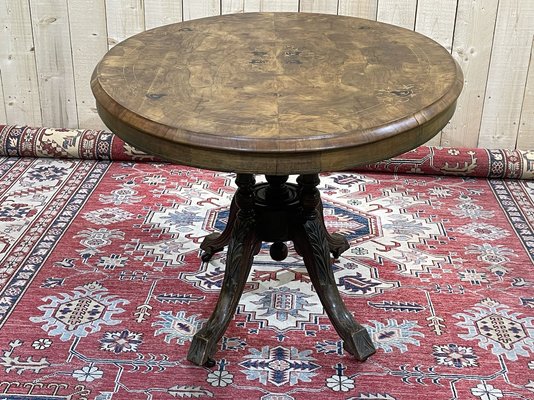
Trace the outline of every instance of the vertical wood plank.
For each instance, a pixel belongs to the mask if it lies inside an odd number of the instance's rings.
[[[35,57],[29,5],[28,1],[12,0],[0,0],[0,72],[2,76],[2,83],[3,101],[1,107],[4,111],[3,122],[11,124],[26,124],[36,126],[40,126],[42,122],[36,63]]]
[[[241,13],[244,12],[245,6],[244,7],[245,0],[222,0],[221,3],[221,14],[237,13]]]
[[[145,30],[144,5],[143,0],[106,0],[107,32],[108,30],[108,44],[109,48],[131,36]]]
[[[413,30],[415,26],[415,21],[417,4],[417,0],[378,0],[377,19],[378,21],[385,22]]]
[[[42,122],[45,126],[61,128],[78,128],[78,121],[76,107],[76,93],[75,89],[68,12],[66,0],[60,0],[53,2],[46,0],[30,0],[31,15],[34,38],[42,118]]]
[[[463,146],[468,147],[477,147],[479,131],[481,120],[492,45],[495,22],[499,0],[459,0],[453,44],[453,55],[460,65],[464,74],[464,87],[457,104],[457,109],[450,123],[442,132],[441,144],[444,146],[455,147]]]
[[[532,39],[534,32],[534,2],[530,0],[511,0],[507,1],[500,1],[495,31],[495,36],[490,65],[478,146],[492,148],[514,148],[517,140],[522,103],[525,89]]]
[[[338,8],[338,0],[300,0],[300,11],[303,12],[324,13],[327,14],[337,14]]]
[[[220,4],[220,0],[183,0],[183,21],[188,20],[211,16],[216,15],[220,15],[221,11]]]
[[[375,20],[377,19],[378,0],[362,0],[358,1],[350,0],[339,0],[338,11],[338,15],[345,15]]]
[[[521,114],[518,138],[516,147],[520,149],[529,150],[534,149],[534,36],[533,38],[530,55],[529,68],[527,76],[527,80]]]
[[[458,0],[418,0],[417,5],[415,30],[431,38],[436,41],[451,52],[457,6]]]
[[[245,12],[295,12],[299,11],[299,0],[245,0]]]
[[[440,44],[448,50],[451,51],[456,16],[457,0],[418,0],[417,4],[415,30],[431,38]],[[427,145],[441,145],[441,132],[428,141]]]
[[[151,29],[163,25],[165,25],[182,21],[182,0],[144,0],[145,22],[145,29]]]
[[[97,63],[101,59],[108,49],[107,42],[106,16],[105,9],[105,0],[69,0],[68,7],[70,30],[70,36],[72,44],[72,56],[74,71],[74,81],[76,90],[77,106],[77,112],[79,127],[90,129],[104,129],[105,126],[98,115],[95,105],[95,101],[91,91],[89,83],[93,70]]]

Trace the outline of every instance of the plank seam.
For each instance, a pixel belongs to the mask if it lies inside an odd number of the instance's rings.
[[[523,93],[520,112],[519,117],[519,122],[518,133],[516,136],[515,145],[515,149],[516,147],[517,149],[520,136],[521,128],[521,124],[523,120],[523,114],[526,96],[527,92],[527,88],[529,87],[530,69],[532,67],[532,61],[534,54],[534,36],[533,34],[533,39],[531,45],[530,56],[527,69],[527,75]]]
[[[453,24],[453,29],[451,43],[450,53],[453,54],[453,50],[454,48],[456,31],[458,15],[459,1],[460,0],[456,0],[456,7],[455,16]]]
[[[70,53],[72,68],[72,76],[74,91],[74,98],[73,100],[75,105],[76,115],[76,126],[80,129],[80,111],[78,105],[78,99],[77,80],[75,74],[75,69],[74,50],[73,45],[71,23],[70,10],[67,2],[65,2],[66,11],[67,17],[67,23],[68,27],[69,35],[68,34],[70,45]]]
[[[414,18],[412,31],[416,31],[417,21],[418,13],[419,11],[418,6],[419,0],[416,0],[415,9],[415,13]]]
[[[497,9],[495,14],[494,29],[493,27],[492,41],[487,71],[486,75],[484,91],[483,98],[484,100],[482,105],[481,116],[478,126],[477,141],[477,147],[481,146],[480,145],[480,136],[483,119],[484,113],[486,106],[486,94],[488,89],[489,81],[489,76],[491,69],[492,61],[493,57],[493,53],[495,42],[495,36],[498,18],[499,18],[500,6],[500,0],[498,0],[497,5]]]
[[[3,115],[5,115],[5,122],[6,124],[10,123],[7,121],[7,109],[5,100],[5,96],[2,78],[2,72],[0,68],[0,89],[2,93],[1,99],[4,99],[4,101],[2,105],[2,107],[4,111]]]
[[[27,0],[28,6],[28,13],[29,17],[31,37],[32,43],[32,48],[34,49],[33,54],[34,64],[35,68],[36,88],[38,96],[39,104],[40,115],[41,125],[43,120],[43,107],[41,99],[41,86],[39,83],[39,71],[37,62],[37,58],[35,48],[35,36],[33,24],[32,9],[31,4],[31,0]]]

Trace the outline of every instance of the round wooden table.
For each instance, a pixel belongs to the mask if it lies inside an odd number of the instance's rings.
[[[312,282],[333,325],[343,340],[345,349],[359,360],[364,360],[375,351],[367,331],[356,322],[340,297],[332,271],[330,254],[336,257],[349,248],[346,238],[326,231],[319,192],[319,172],[342,170],[394,156],[423,144],[441,130],[451,117],[463,85],[462,71],[448,52],[429,38],[403,28],[358,18],[306,13],[248,13],[205,18],[161,27],[138,34],[113,47],[95,68],[91,83],[100,117],[112,131],[135,147],[173,162],[206,169],[235,172],[238,189],[232,202],[229,221],[224,232],[207,236],[201,245],[204,262],[228,245],[226,269],[220,296],[212,316],[194,337],[188,355],[189,360],[200,365],[213,365],[213,354],[236,309],[255,255],[263,242],[271,242],[271,256],[276,260],[283,260],[288,252],[284,242],[292,241],[296,252],[302,256]],[[266,175],[266,183],[255,184],[255,174]],[[289,174],[298,174],[297,184],[286,183]]]

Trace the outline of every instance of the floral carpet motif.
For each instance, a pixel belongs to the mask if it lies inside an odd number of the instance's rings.
[[[353,399],[406,400],[534,398],[534,237],[534,180],[496,179],[497,174],[528,177],[534,167],[528,152],[424,148],[359,171],[322,174],[320,188],[324,202],[327,228],[347,235],[352,247],[331,263],[343,300],[372,337],[378,352],[362,364],[348,354],[320,304],[301,259],[290,246],[288,258],[281,262],[273,262],[265,245],[257,255],[238,309],[217,349],[215,367],[195,367],[185,359],[191,339],[213,311],[224,272],[225,252],[217,253],[208,263],[200,260],[199,244],[207,234],[223,230],[234,190],[233,175],[144,160],[145,156],[105,132],[48,130],[19,127],[0,127],[0,143],[11,156],[0,157],[0,399],[135,400],[139,399],[218,398],[276,400]],[[28,156],[41,147],[50,158]]]

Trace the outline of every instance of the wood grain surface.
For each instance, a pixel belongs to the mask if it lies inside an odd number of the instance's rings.
[[[309,173],[348,168],[399,154],[425,142],[439,131],[451,117],[463,83],[461,70],[446,50],[432,40],[409,30],[369,20],[331,15],[299,13],[246,13],[212,17],[164,26],[135,35],[111,49],[95,69],[91,84],[101,118],[118,135],[139,148],[176,162],[209,169],[278,175]]]

